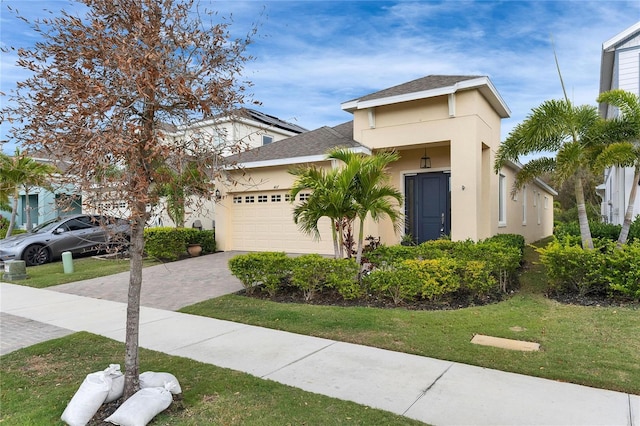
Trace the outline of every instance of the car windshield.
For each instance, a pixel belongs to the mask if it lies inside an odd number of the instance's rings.
[[[63,219],[59,217],[58,218],[47,221],[33,228],[30,232],[31,233],[49,232],[59,226],[60,223]]]

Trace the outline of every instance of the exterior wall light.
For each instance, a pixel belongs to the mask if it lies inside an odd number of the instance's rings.
[[[221,193],[219,189],[216,189],[215,192],[215,200],[217,201],[221,200]]]
[[[431,168],[431,160],[429,156],[428,158],[426,151],[426,147],[425,149],[425,153],[423,157],[421,157],[420,162],[420,168],[422,169]]]

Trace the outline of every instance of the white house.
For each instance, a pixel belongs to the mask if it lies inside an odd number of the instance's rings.
[[[615,89],[621,89],[639,95],[640,91],[640,22],[636,23],[602,44],[602,58],[600,74],[600,93]],[[637,184],[634,180],[634,168],[611,167],[604,172],[604,183],[597,187],[597,192],[602,197],[601,211],[602,219],[606,222],[617,224],[622,224],[626,210],[632,185]],[[617,110],[602,103],[599,107],[601,116],[605,118],[615,117]],[[640,197],[636,197],[634,208],[634,214],[640,214]]]

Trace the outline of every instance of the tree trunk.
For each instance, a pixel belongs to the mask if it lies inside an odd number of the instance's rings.
[[[575,181],[575,193],[577,205],[579,225],[583,248],[590,250],[594,248],[589,225],[588,220],[585,203],[584,188],[583,190],[582,178],[577,174]]]
[[[26,230],[29,231],[32,229],[31,210],[29,195],[29,191],[28,188],[25,188],[25,202],[26,224]]]
[[[14,193],[12,204],[12,208],[9,225],[7,230],[6,237],[7,237],[11,236],[15,226],[16,216],[17,216],[18,202],[19,194],[17,190]]]
[[[364,234],[364,218],[359,218],[360,220],[359,228],[358,241],[356,260],[357,265],[361,265],[363,248]]]
[[[633,220],[634,207],[637,194],[637,190],[640,182],[640,163],[635,166],[634,178],[629,195],[629,199],[622,226],[617,243],[617,248],[621,248],[627,241],[628,236],[631,224]]]
[[[336,225],[336,221],[332,218],[329,220],[331,221],[332,235],[334,250],[334,258],[338,259],[339,257],[339,250],[337,232]]]
[[[144,244],[144,226],[145,220],[143,215],[144,209],[142,209],[135,218],[132,227],[131,235],[130,258],[130,276],[127,307],[125,351],[125,377],[124,396],[125,400],[134,394],[139,388],[139,358],[138,354],[139,344],[139,332],[140,300],[142,281],[142,263]]]

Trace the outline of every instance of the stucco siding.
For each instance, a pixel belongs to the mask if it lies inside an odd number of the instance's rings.
[[[493,225],[493,234],[501,233],[510,233],[523,235],[526,242],[533,242],[552,235],[553,231],[553,195],[544,188],[534,182],[530,183],[520,190],[512,194],[513,184],[515,180],[515,170],[505,167],[500,172],[505,176],[506,190],[506,221],[502,223],[496,221]]]

